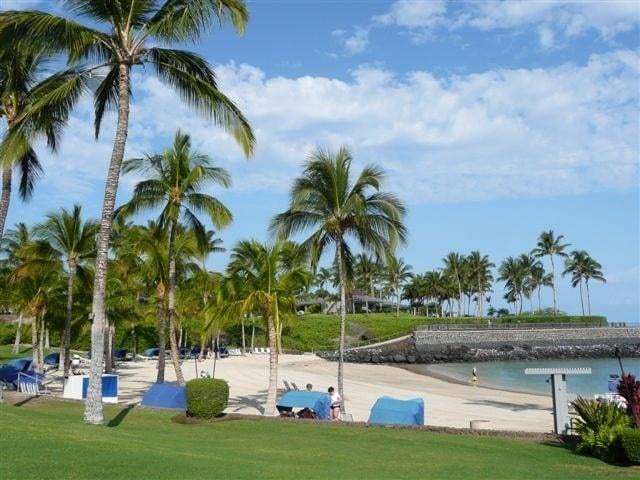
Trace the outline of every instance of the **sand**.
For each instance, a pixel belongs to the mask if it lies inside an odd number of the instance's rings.
[[[403,399],[422,397],[425,402],[425,422],[429,425],[462,428],[468,428],[471,420],[485,420],[483,428],[499,430],[515,430],[537,432],[547,432],[552,430],[553,421],[550,397],[456,384],[442,379],[416,374],[402,368],[384,365],[358,364],[345,364],[345,398],[347,411],[355,421],[366,421],[373,404],[378,397],[385,395]],[[259,414],[263,411],[268,381],[268,355],[250,354],[244,357],[236,356],[218,360],[216,368],[216,378],[226,379],[230,386],[230,401],[227,412],[247,414]],[[311,383],[315,390],[325,391],[330,386],[336,386],[337,364],[312,355],[282,355],[279,360],[279,388],[284,391],[284,381],[304,389],[307,383]],[[120,376],[119,403],[139,403],[144,392],[156,380],[156,361],[121,362],[117,372]],[[182,367],[186,380],[194,378],[203,370],[212,373],[213,359],[197,363],[197,374],[193,359],[184,361]],[[173,366],[168,362],[166,370],[166,381],[175,381]]]

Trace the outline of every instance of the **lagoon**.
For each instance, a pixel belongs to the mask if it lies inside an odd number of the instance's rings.
[[[551,389],[546,376],[524,374],[525,368],[574,367],[589,367],[593,370],[591,375],[567,376],[568,392],[585,396],[592,396],[596,394],[603,394],[607,392],[610,375],[620,375],[620,367],[617,359],[609,358],[607,359],[580,359],[536,360],[456,363],[432,365],[418,365],[412,366],[411,370],[417,373],[442,377],[458,382],[470,383],[472,368],[476,367],[480,386],[530,393],[550,395]],[[623,358],[622,363],[625,371],[640,377],[640,358]]]

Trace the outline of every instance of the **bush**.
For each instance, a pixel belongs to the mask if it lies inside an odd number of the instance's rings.
[[[0,345],[10,344],[14,342],[16,334],[17,328],[16,324],[0,324]]]
[[[640,464],[640,429],[636,428],[628,428],[630,429],[623,430],[621,434],[621,442],[626,458],[631,462],[636,464]]]
[[[636,427],[640,429],[640,381],[636,379],[634,375],[630,374],[626,374],[618,381],[617,390],[618,394],[624,398],[627,404],[627,412],[633,419]]]
[[[220,416],[228,404],[229,392],[229,388],[227,382],[221,379],[199,378],[187,382],[186,386],[187,408],[187,415],[198,418],[211,418]]]
[[[575,424],[575,429],[580,438],[577,445],[577,451],[598,457],[606,461],[615,462],[623,460],[624,456],[621,441],[621,433],[631,425],[631,420],[624,410],[613,402],[587,399],[580,397],[572,403],[579,416]]]

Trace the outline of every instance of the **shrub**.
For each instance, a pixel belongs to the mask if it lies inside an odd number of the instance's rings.
[[[229,392],[229,388],[227,382],[221,379],[200,378],[189,381],[186,385],[187,415],[199,418],[211,418],[220,416],[228,404]]]
[[[631,374],[626,374],[618,381],[617,390],[618,394],[624,398],[627,404],[627,412],[633,419],[636,427],[640,428],[640,381],[636,380],[635,376]]]
[[[575,424],[575,429],[580,438],[577,445],[578,451],[598,457],[606,461],[621,461],[624,457],[621,442],[621,433],[630,426],[630,418],[625,411],[613,402],[587,399],[580,397],[572,403],[579,416]]]
[[[626,458],[631,462],[636,464],[640,464],[640,429],[636,428],[629,428],[624,430],[621,434],[621,442]]]
[[[0,345],[10,344],[14,342],[16,334],[17,328],[16,324],[0,324]]]

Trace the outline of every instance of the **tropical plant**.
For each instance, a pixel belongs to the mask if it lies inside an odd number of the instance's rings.
[[[52,247],[47,257],[62,263],[61,268],[66,268],[67,284],[67,292],[66,311],[63,334],[61,339],[60,364],[63,368],[65,378],[69,375],[70,361],[71,326],[73,313],[74,294],[76,279],[79,272],[81,278],[87,278],[86,268],[95,255],[95,240],[99,227],[96,221],[83,221],[80,206],[75,204],[72,211],[63,208],[59,213],[51,213],[46,215],[47,221],[34,227],[34,234],[46,241],[44,245]]]
[[[386,257],[386,261],[384,273],[385,278],[392,290],[394,294],[396,302],[396,316],[399,316],[400,310],[400,302],[402,287],[405,283],[413,277],[411,265],[406,264],[402,258],[398,258],[392,254],[388,254]]]
[[[617,391],[619,395],[625,399],[627,408],[627,413],[632,417],[636,427],[640,429],[640,380],[637,380],[634,375],[624,372],[617,385]]]
[[[278,334],[283,316],[292,315],[295,311],[295,296],[311,278],[307,265],[307,256],[297,245],[287,241],[278,241],[272,245],[265,245],[252,240],[239,242],[232,250],[230,263],[228,269],[228,275],[236,280],[235,300],[229,302],[225,308],[220,310],[219,314],[237,317],[252,314],[260,315],[266,326],[269,348],[269,379],[265,415],[275,415],[278,377]]]
[[[314,231],[302,244],[309,252],[314,269],[327,248],[331,246],[335,248],[334,258],[338,268],[340,283],[340,306],[341,320],[338,371],[338,388],[340,395],[344,400],[343,378],[346,311],[346,291],[349,274],[353,266],[353,255],[348,241],[354,239],[366,253],[372,253],[384,259],[396,249],[397,245],[406,240],[406,229],[403,222],[406,208],[395,195],[380,190],[384,175],[383,170],[375,166],[366,166],[354,181],[351,176],[352,155],[344,146],[334,153],[319,148],[311,154],[304,167],[302,175],[295,180],[291,190],[289,209],[275,217],[271,224],[271,231],[282,238],[289,238],[294,235],[309,230]],[[340,405],[344,412],[345,402]]]
[[[465,258],[463,255],[455,252],[449,252],[445,258],[443,258],[444,268],[443,273],[453,279],[457,287],[458,292],[457,305],[458,303],[457,315],[459,316],[463,314],[462,308],[464,303],[463,296],[463,290],[462,286],[464,271],[463,273]]]
[[[537,246],[532,250],[531,254],[538,258],[548,256],[550,260],[552,281],[551,283],[553,295],[553,310],[556,315],[558,313],[557,302],[557,296],[555,278],[555,271],[554,256],[567,257],[565,250],[570,244],[563,244],[564,235],[555,236],[553,229],[540,234],[537,242]]]
[[[538,312],[542,312],[541,297],[541,291],[542,287],[551,287],[553,284],[553,278],[551,274],[546,272],[542,263],[538,262],[534,267],[531,272],[530,280],[532,288],[536,290],[537,294],[538,306]]]
[[[184,380],[179,361],[179,353],[176,335],[176,237],[180,222],[188,226],[193,232],[200,245],[206,245],[209,240],[205,227],[198,218],[198,214],[204,214],[218,229],[228,225],[232,219],[232,213],[216,198],[201,192],[202,188],[211,183],[217,184],[227,188],[231,182],[229,174],[223,168],[212,165],[209,156],[192,151],[190,137],[180,132],[176,133],[172,147],[160,155],[148,155],[144,157],[126,160],[123,164],[124,174],[135,172],[149,175],[149,178],[136,184],[132,199],[120,208],[120,212],[126,216],[144,210],[162,207],[157,226],[161,230],[168,229],[168,288],[167,292],[169,329],[172,362],[174,366],[178,383],[183,386]]]
[[[630,417],[614,402],[579,398],[571,403],[579,417],[574,422],[575,430],[579,437],[577,448],[581,452],[596,456],[605,460],[618,460],[621,452],[620,439],[621,432],[630,425]]]
[[[478,251],[472,251],[466,260],[468,272],[468,276],[471,287],[477,296],[477,316],[483,317],[483,309],[486,292],[490,290],[493,277],[490,270],[495,266],[489,259],[487,255],[483,255]]]
[[[17,168],[19,172],[19,196],[24,201],[30,200],[36,180],[42,171],[38,156],[33,146],[40,137],[45,137],[50,150],[56,150],[61,122],[53,112],[43,111],[37,122],[31,122],[14,141],[22,143],[18,155],[13,155],[4,145],[0,146],[0,166],[2,170],[2,184],[0,196],[0,240],[3,236],[5,223],[10,204],[13,179],[12,180],[13,169]],[[0,48],[0,118],[4,117],[9,129],[20,119],[31,103],[39,101],[41,89],[37,81],[48,59],[41,51],[27,52],[17,49]]]
[[[359,253],[354,260],[354,272],[356,284],[360,287],[363,287],[366,293],[365,300],[365,308],[368,313],[369,311],[369,305],[368,296],[373,295],[373,289],[377,274],[380,266],[372,256],[364,253]]]
[[[97,77],[105,72],[95,91],[95,131],[98,136],[104,112],[115,108],[117,112],[116,134],[107,175],[97,248],[93,297],[92,350],[89,388],[85,409],[85,422],[101,425],[104,420],[101,397],[101,380],[104,343],[106,271],[114,207],[128,130],[132,67],[149,65],[161,81],[176,89],[186,103],[231,133],[247,155],[253,152],[254,138],[250,126],[238,108],[218,89],[213,70],[202,57],[192,52],[160,47],[165,44],[195,41],[214,25],[230,22],[240,34],[244,31],[249,15],[243,0],[192,1],[166,0],[161,3],[129,0],[68,0],[63,3],[71,15],[89,18],[91,27],[76,21],[40,11],[0,11],[0,43],[3,51],[18,49],[30,53],[46,48],[47,53],[66,53],[70,67],[51,76],[41,84],[36,98],[9,131],[5,143],[5,150],[17,158],[27,153],[22,140],[32,124],[39,125],[43,117],[51,115],[63,123],[82,94]]]

